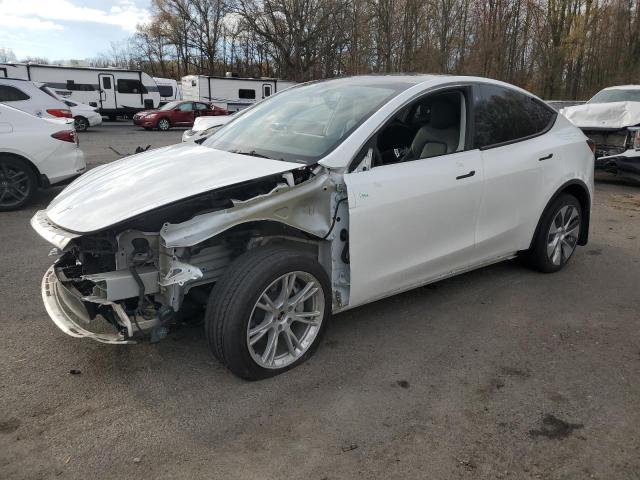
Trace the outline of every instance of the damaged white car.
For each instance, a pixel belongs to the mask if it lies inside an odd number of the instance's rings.
[[[640,181],[640,85],[627,85],[605,88],[599,92],[585,104],[565,108],[559,111],[583,131],[595,144],[596,152],[595,170],[622,176],[633,180]]]
[[[60,257],[44,276],[41,294],[50,317],[66,334],[109,343],[130,343],[146,335],[159,339],[176,319],[195,308],[205,308],[205,334],[214,355],[236,374],[250,380],[274,375],[301,363],[316,349],[332,314],[435,281],[522,254],[536,268],[547,273],[562,269],[578,246],[587,242],[593,184],[593,154],[585,136],[566,119],[524,90],[496,81],[470,77],[415,75],[354,77],[309,83],[289,89],[253,106],[202,145],[181,144],[135,155],[92,170],[70,185],[45,209],[32,217],[33,228],[56,247],[52,253]]]

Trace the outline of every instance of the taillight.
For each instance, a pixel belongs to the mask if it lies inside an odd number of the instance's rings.
[[[75,131],[71,130],[64,130],[52,134],[51,137],[52,137],[61,141],[64,141],[74,143],[78,143],[77,140],[77,136]]]
[[[588,145],[592,152],[593,153],[595,154],[596,145],[594,141],[590,139],[587,139],[586,141]]]
[[[51,115],[56,117],[67,118],[72,118],[72,114],[70,110],[66,109],[49,109],[45,110]]]

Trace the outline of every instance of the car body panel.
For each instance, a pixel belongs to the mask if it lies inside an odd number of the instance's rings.
[[[47,214],[53,223],[67,230],[84,233],[99,230],[158,207],[204,192],[256,178],[283,172],[299,167],[299,164],[259,158],[215,150],[192,144],[179,144],[134,155],[90,171],[70,185],[54,199],[47,209]]]
[[[73,130],[73,119],[59,119],[39,118],[22,111],[0,103],[0,153],[11,153],[26,158],[37,168],[39,174],[45,176],[50,184],[55,184],[76,176],[85,171],[86,167],[83,153],[76,143],[61,141],[51,137],[53,133],[65,130]]]

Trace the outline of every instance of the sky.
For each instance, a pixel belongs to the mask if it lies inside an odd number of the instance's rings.
[[[123,42],[135,32],[136,24],[148,21],[150,14],[150,0],[0,0],[0,47],[12,49],[19,60],[26,57],[46,57],[49,61],[92,58],[109,51],[112,42]]]

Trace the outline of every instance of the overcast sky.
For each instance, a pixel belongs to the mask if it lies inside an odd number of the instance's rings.
[[[149,19],[150,0],[0,0],[0,47],[11,48],[19,59],[29,56],[45,57],[51,60],[82,59],[96,56],[100,53],[109,51],[111,42],[121,42],[133,34],[137,23],[143,23]]]

